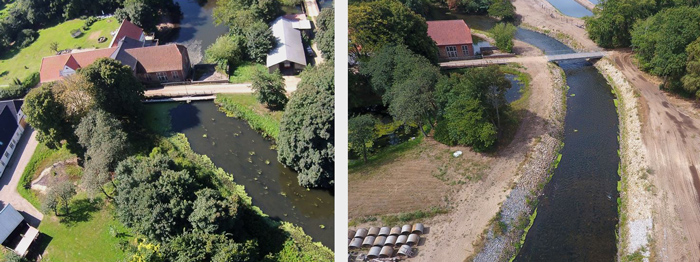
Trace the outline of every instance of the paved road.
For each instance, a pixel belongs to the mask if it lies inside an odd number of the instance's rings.
[[[161,96],[176,97],[199,95],[208,95],[222,93],[252,93],[251,84],[249,83],[244,83],[242,84],[209,84],[187,85],[183,85],[167,86],[162,88],[146,90],[145,95],[147,97]],[[298,76],[284,76],[285,84],[285,88],[288,93],[293,93],[296,89],[297,85],[300,80]]]
[[[0,179],[0,206],[3,207],[9,202],[15,209],[19,211],[32,226],[37,227],[43,218],[43,214],[40,212],[18,193],[17,186],[26,166],[34,152],[38,143],[35,137],[36,133],[33,129],[27,128],[17,146],[8,166]]]

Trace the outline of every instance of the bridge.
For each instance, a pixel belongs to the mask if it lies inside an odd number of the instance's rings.
[[[548,61],[553,62],[570,60],[583,59],[599,59],[607,55],[607,51],[602,51],[598,52],[575,53],[574,53],[555,55],[547,55],[546,57]]]
[[[469,60],[452,61],[439,63],[441,68],[454,68],[477,67],[482,67],[492,65],[500,65],[512,63],[518,63],[532,61],[543,60],[547,62],[555,62],[582,59],[598,59],[606,56],[608,52],[604,51],[597,52],[573,53],[566,54],[537,56],[519,57],[495,58],[489,58]]]

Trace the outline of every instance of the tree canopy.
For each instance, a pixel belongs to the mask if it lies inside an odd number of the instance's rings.
[[[286,94],[284,79],[278,70],[273,73],[269,73],[266,69],[255,69],[251,78],[251,86],[258,102],[265,104],[272,108],[284,108],[284,107],[288,101]]]
[[[412,11],[402,3],[396,0],[379,0],[377,1],[356,3],[349,6],[348,14],[349,24],[348,23],[349,30],[350,52],[359,56],[365,56],[379,51],[384,45],[398,45],[402,44],[415,53],[424,56],[431,63],[437,63],[438,57],[438,50],[436,44],[427,34],[427,25],[425,19]]]
[[[369,114],[365,114],[350,118],[348,122],[348,140],[349,148],[351,149],[363,157],[364,162],[367,162],[367,155],[368,147],[371,147],[371,144],[374,140],[375,127],[377,120]]]
[[[234,34],[241,34],[254,23],[258,21],[261,21],[266,24],[272,21],[282,13],[280,2],[277,0],[222,0],[218,1],[213,13],[216,24],[226,24]]]
[[[282,163],[299,172],[298,177],[299,184],[306,187],[332,187],[334,182],[334,76],[333,65],[328,62],[315,67],[307,67],[301,75],[301,81],[298,85],[298,89],[292,95],[286,107],[281,121],[280,132],[278,138],[278,160]]]
[[[237,36],[232,36],[224,35],[218,37],[214,43],[207,48],[205,52],[205,56],[208,61],[216,63],[219,68],[225,70],[227,65],[235,65],[242,59],[244,51],[241,43],[242,39]]]
[[[422,125],[427,124],[433,124],[430,119],[434,117],[437,109],[434,98],[435,85],[440,74],[438,68],[430,64],[426,58],[412,52],[405,46],[386,46],[361,67],[360,72],[371,77],[372,88],[382,96],[383,103],[388,106],[389,112],[394,119],[406,123],[417,123],[425,135]]]
[[[330,60],[334,60],[334,52],[335,46],[334,42],[335,34],[334,12],[334,8],[324,8],[321,12],[317,18],[316,31],[316,38],[317,45],[321,52],[324,59]]]
[[[496,17],[505,20],[511,21],[515,19],[515,8],[510,0],[493,0],[493,1],[488,10],[489,16]]]
[[[641,68],[659,76],[668,76],[674,79],[680,78],[685,72],[688,57],[686,53],[686,47],[700,36],[700,8],[675,7],[664,10],[636,24],[632,32],[632,44],[635,49]]]
[[[700,37],[693,42],[687,46],[686,52],[688,56],[688,61],[686,67],[686,74],[682,78],[682,84],[685,91],[696,96],[696,97],[700,97]]]
[[[495,44],[497,48],[503,51],[511,53],[514,45],[513,40],[516,30],[517,30],[515,26],[509,23],[499,23],[491,29],[491,32],[494,36]]]

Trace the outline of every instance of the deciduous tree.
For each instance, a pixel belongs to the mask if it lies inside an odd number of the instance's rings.
[[[206,188],[200,190],[195,193],[197,197],[193,204],[193,210],[188,219],[192,225],[193,229],[209,234],[226,232],[232,225],[232,221],[236,217],[237,211],[237,199],[226,199],[216,190]]]
[[[334,60],[334,52],[335,46],[334,41],[335,33],[334,12],[334,8],[323,8],[317,19],[316,36],[316,40],[317,46],[320,50],[324,59],[330,60]]]
[[[368,114],[364,114],[349,119],[348,124],[349,133],[348,134],[348,141],[350,148],[358,154],[362,155],[364,162],[367,162],[367,155],[368,147],[371,147],[375,137],[375,131],[376,119]]]
[[[494,36],[495,44],[497,48],[503,51],[508,52],[512,52],[513,45],[513,40],[515,33],[517,29],[512,24],[508,23],[499,23],[491,29],[491,32]]]
[[[687,46],[686,50],[688,57],[686,68],[686,75],[682,76],[682,81],[683,87],[687,93],[693,94],[697,97],[700,97],[700,37],[694,41],[694,42]]]
[[[251,60],[260,63],[264,62],[264,60],[267,56],[268,52],[272,49],[275,43],[275,39],[270,28],[267,24],[262,21],[256,21],[246,28],[244,30],[244,34],[246,53],[247,57]]]
[[[284,80],[278,70],[273,73],[269,73],[266,69],[256,69],[251,78],[252,85],[251,86],[258,102],[266,104],[272,108],[284,108],[288,100],[286,93]]]
[[[334,183],[334,74],[332,64],[325,63],[315,67],[308,67],[301,75],[301,81],[298,85],[298,89],[292,95],[283,115],[278,138],[278,160],[282,163],[299,172],[298,177],[299,184],[306,187],[331,187]]]

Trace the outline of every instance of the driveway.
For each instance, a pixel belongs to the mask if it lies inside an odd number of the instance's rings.
[[[26,166],[33,154],[36,148],[38,143],[35,137],[37,133],[30,127],[28,127],[20,140],[12,157],[0,180],[0,209],[9,203],[24,216],[26,221],[34,227],[38,227],[44,215],[40,212],[18,193],[17,186]]]

